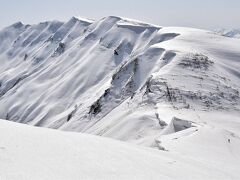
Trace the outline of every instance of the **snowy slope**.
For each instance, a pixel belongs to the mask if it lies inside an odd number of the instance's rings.
[[[240,164],[238,159],[239,153],[232,157],[232,163],[223,165],[221,163],[230,155],[234,145],[226,145],[227,150],[223,155],[217,145],[215,148],[206,142],[204,145],[208,145],[207,149],[200,146],[199,154],[190,156],[173,152],[160,151],[149,148],[140,147],[127,144],[113,140],[95,136],[78,133],[66,132],[34,127],[0,120],[0,178],[4,180],[49,180],[56,179],[60,180],[71,179],[71,180],[80,179],[90,180],[97,179],[134,179],[139,180],[180,179],[184,180],[191,179],[239,179],[238,169]],[[201,154],[205,154],[206,150],[210,152],[216,150],[213,156],[219,158],[213,164],[210,159],[203,159]],[[215,140],[215,135],[209,140]]]
[[[181,130],[192,129],[191,122],[207,131],[211,132],[210,125],[222,132],[229,131],[239,136],[239,129],[228,129],[234,125],[239,128],[240,103],[239,93],[240,89],[240,62],[239,39],[226,38],[207,31],[197,29],[174,27],[161,27],[118,17],[110,16],[97,21],[93,21],[86,19],[71,18],[68,22],[46,22],[35,25],[25,25],[17,23],[0,31],[0,59],[1,63],[0,70],[0,118],[32,125],[64,130],[81,132],[104,136],[153,147],[159,147],[158,138],[164,135],[177,133],[175,129]],[[219,112],[228,115],[218,124]],[[174,120],[174,116],[181,119],[178,121]],[[207,115],[213,113],[213,118]]]

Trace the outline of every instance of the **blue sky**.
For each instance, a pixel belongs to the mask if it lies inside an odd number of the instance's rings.
[[[21,21],[24,23],[37,23],[41,21],[51,20],[55,19],[64,21],[69,19],[73,16],[78,16],[87,17],[95,19],[99,19],[106,16],[112,15],[128,17],[164,26],[184,26],[209,29],[217,28],[221,27],[232,28],[240,27],[240,0],[37,0],[0,0],[0,15],[1,19],[0,24],[0,28],[4,27],[17,21]]]

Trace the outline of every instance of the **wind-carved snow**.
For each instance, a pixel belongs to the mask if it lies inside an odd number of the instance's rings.
[[[239,137],[240,83],[239,62],[240,58],[239,39],[226,38],[207,31],[197,29],[173,27],[162,27],[124,18],[110,16],[97,21],[73,18],[66,22],[53,21],[40,23],[35,25],[25,25],[19,22],[12,25],[0,31],[0,58],[1,62],[0,71],[0,118],[22,123],[49,128],[80,132],[103,136],[157,149],[161,153],[171,153],[170,156],[183,157],[184,160],[197,162],[201,161],[204,167],[216,167],[215,171],[220,172],[210,177],[208,172],[203,175],[204,179],[209,178],[225,177],[239,179],[236,173],[239,166]],[[229,168],[221,174],[224,165]],[[195,177],[200,177],[197,172]],[[142,179],[146,178],[141,174]]]
[[[14,24],[0,31],[0,57],[1,61],[0,74],[0,118],[33,125],[65,130],[89,133],[150,146],[151,142],[169,126],[170,122],[163,118],[164,114],[161,109],[170,109],[170,119],[180,112],[187,110],[193,114],[225,112],[227,114],[239,114],[239,80],[240,76],[239,69],[239,40],[221,37],[210,32],[196,29],[172,27],[161,27],[118,17],[110,16],[97,21],[74,18],[65,23],[56,21],[42,23],[35,25],[25,25],[21,23]],[[190,121],[208,121],[201,118],[196,120],[194,115],[183,119]]]

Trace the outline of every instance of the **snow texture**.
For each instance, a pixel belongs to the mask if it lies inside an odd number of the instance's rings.
[[[133,146],[128,146],[122,143],[81,134],[59,132],[16,125],[6,123],[2,125],[6,138],[16,137],[20,139],[1,139],[1,142],[9,142],[10,154],[0,156],[7,159],[0,162],[0,173],[4,172],[8,179],[15,179],[10,176],[12,170],[19,173],[27,171],[23,179],[37,179],[38,173],[47,175],[43,179],[70,179],[80,178],[84,179],[109,178],[148,179],[187,179],[190,173],[192,179],[240,179],[238,172],[239,167],[240,131],[240,58],[239,39],[220,36],[213,32],[198,29],[178,27],[161,27],[121,17],[109,16],[98,21],[73,17],[67,22],[54,21],[41,23],[34,25],[25,25],[19,22],[0,30],[0,118],[30,125],[91,134],[115,139],[153,148],[152,150]],[[22,142],[28,144],[20,144],[24,151],[15,151],[15,145]],[[36,165],[29,169],[29,164],[36,158]],[[36,172],[36,169],[42,169],[46,164],[45,173]],[[95,170],[89,163],[95,159],[96,163]],[[24,167],[23,165],[28,153],[30,157]],[[50,141],[40,141],[40,136]],[[88,150],[90,156],[82,157]],[[117,166],[107,166],[108,162]],[[174,161],[161,161],[166,158]],[[31,149],[24,148],[33,144]],[[67,156],[60,155],[66,151]],[[175,160],[181,164],[175,165]],[[3,161],[9,165],[5,167]],[[75,155],[81,158],[74,159]],[[172,162],[167,165],[163,162]],[[19,163],[15,167],[14,162]],[[35,146],[40,148],[39,152]],[[34,151],[39,154],[35,156]],[[44,161],[42,157],[49,160]],[[83,170],[79,171],[82,166]],[[29,177],[25,176],[30,173]]]
[[[182,150],[182,146],[178,147],[181,153],[162,151],[127,144],[122,142],[96,136],[77,133],[59,131],[29,126],[0,120],[0,178],[4,180],[50,180],[55,179],[62,180],[69,179],[73,180],[82,179],[90,180],[109,179],[130,179],[143,180],[147,179],[151,180],[166,179],[180,179],[184,180],[189,179],[239,179],[238,171],[239,163],[236,159],[230,164],[226,160],[224,169],[220,161],[212,162],[213,158],[203,160],[201,157],[207,154],[211,156],[211,150],[216,151],[212,156],[220,159],[227,158],[230,153],[234,154],[232,158],[239,158],[239,151],[234,150],[238,139],[233,140],[233,144],[226,143],[219,141],[215,142],[215,146],[207,143],[216,140],[215,132],[212,137],[207,137],[207,141],[202,141],[203,144],[195,146],[202,153],[195,155],[189,148],[187,152],[193,156],[186,155]],[[191,141],[187,142],[183,140],[179,140],[176,144],[180,143],[184,145],[190,145]],[[225,151],[217,148],[225,143]],[[185,133],[185,135],[190,136],[191,132]],[[199,140],[197,136],[192,140]],[[199,133],[205,134],[205,131]],[[171,147],[171,143],[167,146]],[[228,136],[228,133],[223,134]]]

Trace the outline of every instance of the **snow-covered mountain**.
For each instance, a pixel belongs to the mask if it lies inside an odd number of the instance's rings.
[[[0,147],[0,178],[11,179],[39,179],[102,179],[110,178],[129,179],[188,179],[222,179],[239,179],[240,139],[240,58],[239,39],[227,38],[210,31],[189,28],[175,27],[162,27],[124,18],[110,16],[97,21],[72,17],[68,22],[50,21],[33,25],[25,25],[19,22],[0,30],[0,118],[7,120],[31,125],[85,133],[107,137],[153,148],[140,147],[89,135],[43,129],[1,121],[0,126]],[[94,161],[96,166],[89,165]],[[38,172],[46,177],[41,176],[37,173],[30,172]],[[87,156],[77,156],[83,154]]]
[[[224,124],[228,124],[234,114],[239,117],[240,100],[239,96],[240,58],[239,40],[222,37],[207,31],[189,28],[167,27],[161,27],[119,17],[108,16],[98,21],[72,18],[66,23],[55,21],[42,23],[35,25],[25,25],[19,22],[12,25],[0,31],[0,59],[1,63],[0,70],[0,118],[32,125],[99,135],[153,147],[159,147],[158,138],[182,130],[193,127],[206,127],[213,123],[216,128],[220,127]],[[226,119],[221,120],[221,112],[230,116],[230,120]],[[215,118],[210,118],[207,114],[214,114]]]
[[[240,29],[229,29],[221,28],[223,29],[219,29],[215,30],[216,33],[223,36],[234,38],[240,38]]]

